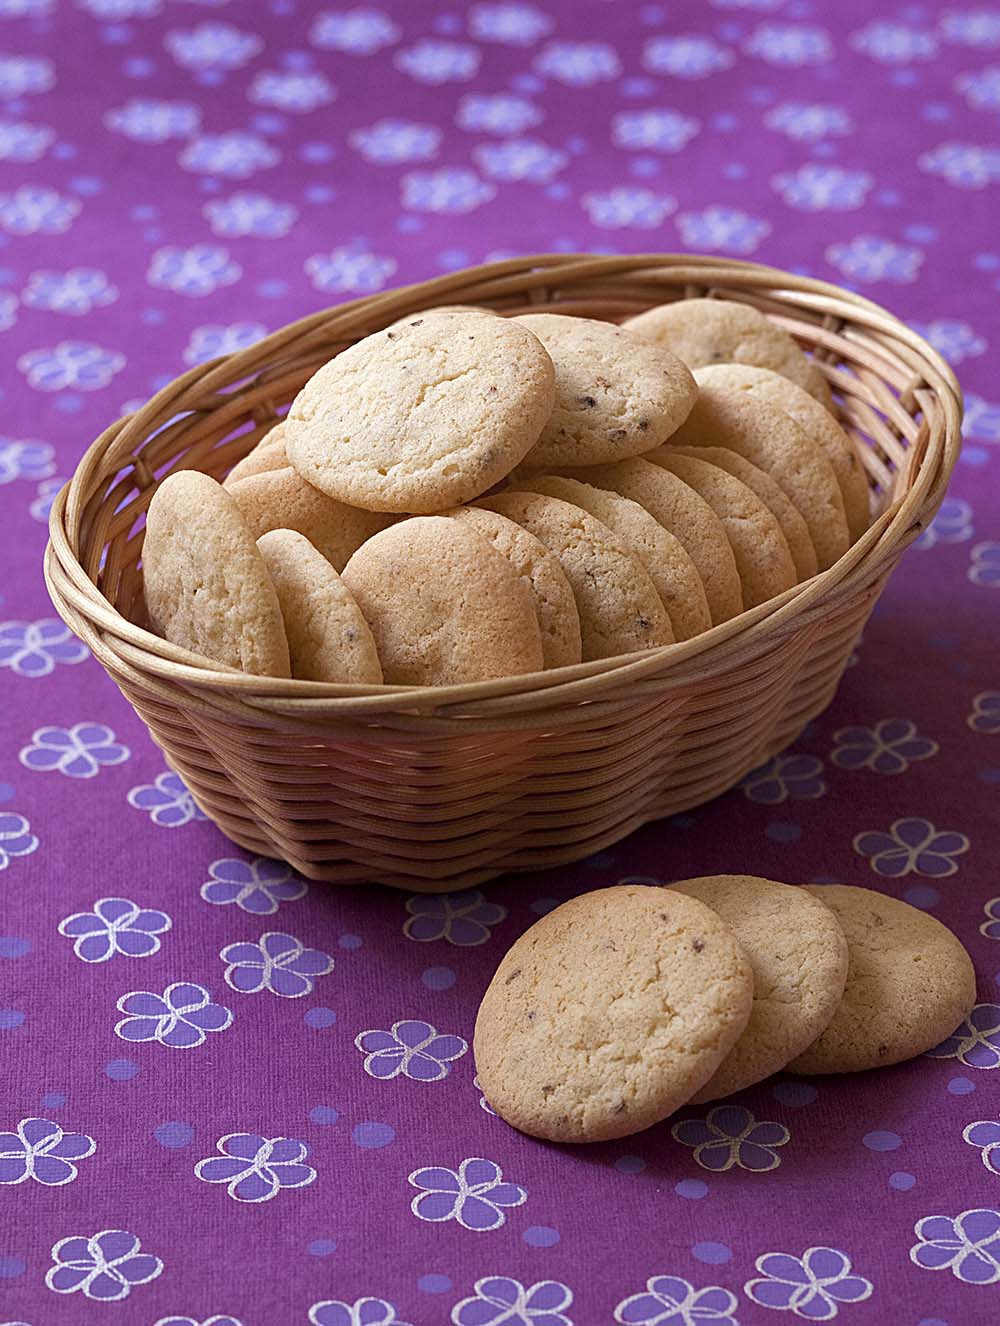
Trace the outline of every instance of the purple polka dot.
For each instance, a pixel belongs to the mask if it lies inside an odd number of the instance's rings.
[[[917,1326],[949,1326],[949,1323],[939,1318],[922,1318],[917,1324]]]
[[[336,191],[328,185],[322,184],[313,184],[306,187],[303,193],[304,198],[311,203],[320,205],[328,203],[336,197]]]
[[[58,159],[67,160],[75,158],[78,154],[78,150],[75,145],[67,142],[60,142],[55,145],[52,150],[52,156]]]
[[[448,1276],[437,1273],[428,1273],[418,1279],[417,1284],[418,1289],[425,1293],[438,1294],[448,1292],[452,1287],[453,1282]]]
[[[900,1171],[890,1174],[888,1181],[889,1185],[892,1190],[906,1192],[913,1188],[916,1182],[915,1176],[907,1172]]]
[[[392,1143],[395,1139],[396,1135],[395,1131],[390,1125],[378,1122],[367,1121],[355,1125],[352,1131],[352,1140],[358,1146],[364,1149],[380,1149]]]
[[[983,782],[989,784],[995,784],[1000,783],[1000,768],[992,767],[980,769],[977,774],[978,779]]]
[[[893,1131],[875,1130],[864,1135],[862,1139],[863,1144],[867,1149],[877,1152],[886,1152],[898,1149],[903,1144],[900,1136]]]
[[[987,270],[991,271],[1000,268],[1000,254],[992,253],[980,253],[973,256],[973,266],[980,270]]]
[[[767,825],[766,836],[773,841],[784,844],[798,841],[802,834],[801,826],[790,822],[777,821]]]
[[[636,1174],[642,1172],[646,1167],[646,1161],[641,1157],[633,1155],[627,1155],[619,1158],[614,1164],[614,1168],[619,1172],[625,1174]]]
[[[304,1021],[306,1025],[315,1030],[324,1030],[335,1024],[337,1020],[337,1015],[332,1009],[321,1006],[315,1006],[307,1010],[304,1015]]]
[[[147,222],[156,219],[159,215],[159,210],[156,206],[145,204],[140,204],[131,208],[129,212],[130,219],[140,222]]]
[[[308,1245],[307,1250],[309,1254],[315,1257],[325,1257],[331,1255],[336,1249],[336,1242],[331,1239],[318,1239],[313,1241]]]
[[[422,983],[430,990],[443,991],[452,988],[456,981],[456,974],[451,968],[440,966],[442,967],[430,967],[424,970],[421,976]]]
[[[53,403],[54,407],[60,412],[70,414],[78,412],[82,407],[83,403],[83,399],[78,393],[65,392],[59,394],[54,398]]]
[[[558,1231],[552,1228],[543,1226],[531,1226],[524,1230],[522,1237],[525,1243],[532,1247],[547,1248],[555,1246],[560,1240],[560,1235]]]
[[[93,196],[103,191],[104,183],[100,178],[91,176],[81,176],[70,180],[70,187],[76,192],[84,196]]]
[[[771,1094],[779,1103],[791,1108],[801,1108],[813,1103],[819,1094],[816,1087],[808,1083],[795,1081],[777,1083],[772,1089]]]
[[[530,905],[530,910],[537,915],[542,916],[555,909],[559,905],[559,900],[548,897],[534,899]]]
[[[125,60],[122,67],[123,71],[128,78],[142,78],[150,76],[155,71],[155,66],[152,61],[144,57],[134,56]]]
[[[334,1107],[323,1105],[319,1105],[312,1108],[309,1115],[310,1120],[315,1124],[320,1125],[331,1125],[335,1123],[339,1117],[338,1111]]]
[[[167,1149],[180,1149],[190,1144],[193,1139],[194,1131],[190,1124],[180,1121],[169,1121],[160,1124],[153,1131],[153,1135],[158,1144]]]
[[[25,1015],[23,1011],[12,1009],[0,1009],[0,1031],[7,1030],[15,1030],[23,1025],[25,1020]]]
[[[423,229],[424,224],[423,219],[417,216],[400,216],[396,222],[396,229],[401,233],[414,233]]]
[[[964,1076],[957,1076],[949,1080],[947,1087],[948,1092],[953,1095],[960,1096],[970,1094],[976,1090],[976,1085],[974,1081]]]
[[[156,308],[146,308],[141,311],[140,319],[144,325],[157,325],[163,322],[165,318],[163,310]]]
[[[311,68],[313,64],[313,58],[310,52],[302,50],[290,50],[283,53],[280,58],[280,63],[286,68],[296,70],[306,70]]]
[[[604,852],[595,854],[583,860],[582,865],[589,869],[602,870],[614,865],[615,858],[613,854]]]
[[[65,1106],[67,1098],[65,1094],[61,1092],[51,1092],[43,1095],[41,1102],[42,1108],[47,1109],[58,1109]]]
[[[302,160],[308,163],[325,163],[332,159],[336,151],[330,143],[313,141],[302,144],[299,150],[299,155]]]
[[[345,933],[338,938],[338,946],[342,949],[351,951],[356,950],[362,947],[363,941],[361,937],[355,934],[349,933]]]
[[[708,1194],[708,1185],[702,1180],[689,1179],[678,1182],[673,1189],[678,1196],[688,1200],[700,1200]]]
[[[720,1265],[732,1260],[732,1251],[729,1246],[718,1242],[707,1241],[696,1243],[691,1249],[693,1256],[704,1264],[713,1265]]]
[[[140,1071],[138,1065],[133,1061],[125,1059],[118,1059],[108,1062],[105,1066],[105,1073],[112,1081],[127,1081],[136,1077]]]
[[[20,1277],[24,1272],[26,1268],[26,1263],[20,1258],[12,1256],[0,1257],[0,1278],[7,1279],[14,1279]]]
[[[287,126],[287,121],[280,115],[264,112],[251,117],[251,126],[259,132],[271,135],[283,132]]]
[[[279,279],[268,279],[258,283],[256,287],[256,292],[263,297],[272,298],[277,298],[282,296],[287,292],[288,286],[287,282]]]
[[[928,910],[939,904],[941,897],[939,891],[929,886],[916,886],[906,890],[903,895],[903,899],[912,906],[924,910]]]

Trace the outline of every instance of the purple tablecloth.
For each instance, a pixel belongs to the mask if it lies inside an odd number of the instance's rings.
[[[770,1325],[785,1318],[899,1326],[983,1326],[1000,1320],[1000,1072],[998,812],[1000,749],[998,406],[992,355],[1000,277],[1000,9],[903,5],[876,22],[864,0],[720,0],[696,3],[389,4],[343,11],[290,0],[238,4],[135,0],[0,0],[0,324],[3,330],[0,838],[0,1319],[29,1325],[426,1326]],[[853,285],[907,317],[956,363],[968,390],[967,445],[944,510],[896,574],[834,704],[795,747],[716,803],[646,830],[583,864],[446,899],[320,887],[234,848],[194,807],[111,682],[54,618],[40,575],[49,501],[99,428],[180,371],[325,304],[500,255],[553,249],[619,251],[680,248],[751,256]],[[968,1025],[928,1058],[854,1079],[778,1079],[618,1144],[576,1150],[540,1144],[509,1130],[481,1101],[469,1046],[478,999],[506,946],[556,901],[598,885],[728,871],[865,884],[904,898],[951,924],[976,958],[982,1002]]]

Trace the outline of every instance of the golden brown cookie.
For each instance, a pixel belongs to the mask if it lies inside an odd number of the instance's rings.
[[[733,362],[768,368],[795,382],[828,409],[832,408],[832,399],[828,382],[814,361],[807,357],[789,334],[752,306],[734,301],[701,298],[678,301],[653,308],[621,324],[634,334],[667,347],[693,370],[718,362]]]
[[[437,306],[426,310],[422,310],[403,316],[387,326],[386,330],[393,330],[399,327],[414,324],[418,325],[428,313],[438,314],[461,313],[476,314],[490,316],[498,316],[493,309],[473,305],[459,304]]]
[[[848,941],[849,967],[844,997],[828,1026],[812,1046],[787,1065],[790,1072],[809,1074],[853,1072],[897,1063],[925,1052],[945,1040],[968,1015],[975,1003],[975,972],[967,952],[955,935],[930,914],[873,890],[844,885],[807,886],[836,916]]]
[[[750,965],[728,927],[708,908],[692,898],[661,888],[627,885],[592,891],[561,905],[532,926],[504,956],[481,1003],[475,1029],[474,1052],[480,1086],[492,1107],[510,1124],[531,1135],[559,1142],[602,1141],[635,1133],[667,1117],[705,1084],[735,1044],[750,1016],[753,988]]]
[[[248,673],[285,678],[290,677],[289,653],[277,594],[255,540],[231,495],[208,476],[190,469],[168,475],[158,486],[147,512],[142,561],[145,600],[151,628],[169,641],[211,660]]]
[[[285,422],[288,457],[305,480],[336,500],[374,511],[433,513],[476,498],[506,476],[536,443],[553,409],[555,389],[553,363],[536,336],[513,320],[473,313],[431,313],[364,338],[322,367],[296,396]]]
[[[414,686],[450,685],[542,671],[544,664],[540,630],[532,593],[508,560],[488,540],[458,520],[437,516],[406,519],[373,536],[351,557],[342,577],[370,626],[387,683]]]
[[[383,678],[374,640],[360,609],[337,572],[303,535],[288,529],[277,529],[264,534],[257,543],[277,593],[290,652],[292,677],[302,680],[337,683],[382,684]]]
[[[223,486],[230,488],[242,479],[258,473],[285,468],[289,464],[284,444],[284,422],[280,421],[264,435],[247,455],[233,467],[223,481]]]
[[[641,562],[608,527],[581,509],[554,498],[526,491],[509,491],[483,500],[479,505],[506,516],[533,534],[557,557],[573,589],[580,620],[583,661],[607,658],[675,642],[669,617],[651,579]]]
[[[803,888],[747,875],[722,875],[682,881],[670,887],[711,907],[731,929],[753,968],[754,992],[753,1007],[745,1031],[708,1082],[691,1098],[694,1103],[719,1099],[769,1077],[815,1041],[831,1021],[843,997],[848,969],[848,944],[834,913]]]

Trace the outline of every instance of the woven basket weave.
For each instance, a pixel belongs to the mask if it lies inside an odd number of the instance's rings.
[[[721,793],[789,743],[830,701],[859,634],[901,551],[926,527],[941,502],[960,444],[961,396],[952,371],[925,342],[879,306],[837,287],[755,264],[686,255],[611,257],[546,255],[491,264],[338,306],[284,328],[249,349],[192,369],[99,436],[52,507],[45,577],[56,608],[114,678],[200,806],[231,839],[252,852],[283,858],[308,878],[339,882],[377,881],[416,892],[468,887],[500,873],[564,864],[603,849],[647,821],[685,810]],[[525,677],[439,688],[341,686],[244,676],[169,644],[144,629],[140,562],[145,512],[158,481],[175,468],[196,468],[219,478],[250,449],[319,366],[353,342],[404,315],[440,303],[476,303],[509,313],[547,309],[618,321],[654,304],[698,295],[745,301],[766,312],[816,355],[840,400],[843,425],[861,439],[876,515],[872,526],[837,564],[804,584],[685,643]]]

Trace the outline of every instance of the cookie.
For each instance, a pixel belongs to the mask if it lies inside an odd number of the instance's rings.
[[[460,521],[488,540],[511,564],[527,585],[532,595],[541,633],[544,667],[551,668],[580,663],[582,656],[580,621],[572,588],[558,560],[540,540],[519,525],[496,512],[477,507],[459,507],[443,513]]]
[[[714,626],[738,615],[743,609],[742,591],[734,555],[723,525],[711,507],[690,487],[661,467],[643,459],[631,459],[612,466],[598,467],[581,473],[578,477],[595,486],[614,491],[644,507],[654,519],[676,537],[693,561],[703,585]]]
[[[625,321],[622,325],[633,334],[667,347],[693,370],[718,362],[733,362],[768,368],[796,383],[828,409],[832,409],[832,399],[828,382],[814,361],[808,358],[789,334],[752,306],[734,301],[701,298],[680,301],[656,307]]]
[[[524,580],[501,553],[471,527],[453,519],[437,516],[403,520],[373,536],[351,557],[342,577],[370,626],[386,683],[415,686],[449,685],[542,671],[544,663],[540,629],[532,595]]]
[[[552,414],[523,464],[532,468],[575,467],[612,462],[643,453],[665,441],[688,415],[698,390],[690,371],[669,351],[642,341],[608,322],[550,313],[520,315],[511,320],[534,332],[551,357],[555,368],[555,403]]]
[[[775,480],[768,474],[741,456],[722,447],[706,447],[698,449],[677,446],[671,442],[671,453],[679,455],[692,455],[701,457],[735,477],[752,489],[776,517],[788,543],[795,567],[797,579],[800,582],[816,574],[818,567],[816,552],[804,518]]]
[[[651,454],[651,459],[687,484],[705,500],[721,520],[732,547],[742,587],[744,608],[750,608],[765,602],[795,585],[797,581],[793,559],[787,542],[775,515],[748,486],[727,472],[694,455],[676,455],[668,447]]]
[[[746,391],[790,415],[820,444],[831,463],[843,498],[851,541],[855,541],[867,528],[870,521],[870,498],[868,480],[855,444],[831,413],[800,387],[779,374],[764,368],[733,364],[717,364],[700,369],[694,374],[699,384],[712,384]]]
[[[926,1052],[945,1040],[968,1015],[975,1003],[975,973],[969,956],[957,937],[934,917],[903,902],[868,889],[844,885],[807,886],[836,916],[848,941],[849,967],[844,997],[827,1028],[807,1050],[789,1063],[788,1071],[805,1074],[843,1073],[893,1064]]]
[[[753,981],[750,964],[727,926],[704,904],[671,890],[626,884],[587,893],[557,907],[525,932],[504,956],[482,1000],[475,1027],[474,1054],[479,1083],[487,1100],[505,1121],[531,1135],[559,1142],[593,1142],[628,1136],[664,1119],[704,1085],[738,1040],[751,1014]]]
[[[292,676],[296,679],[331,683],[382,684],[383,678],[374,640],[361,611],[336,570],[302,535],[289,529],[277,529],[264,534],[257,543],[278,596],[290,654]]]
[[[745,1031],[710,1079],[692,1098],[693,1103],[715,1100],[757,1083],[777,1072],[816,1040],[831,1021],[843,997],[848,970],[848,944],[834,913],[803,888],[747,875],[723,875],[683,881],[670,887],[711,907],[730,928],[751,964],[754,981],[753,1007]]]
[[[230,488],[242,479],[258,473],[285,468],[289,464],[284,444],[284,422],[280,421],[263,436],[249,453],[233,467],[223,481],[223,486]]]
[[[819,443],[786,413],[744,391],[710,384],[703,385],[691,414],[670,442],[685,447],[722,446],[742,456],[773,477],[805,519],[817,554],[819,571],[827,569],[847,550],[850,541],[843,500],[832,465]]]
[[[640,561],[607,526],[579,508],[555,498],[525,491],[510,491],[483,500],[480,505],[505,516],[532,533],[557,557],[573,590],[580,621],[583,661],[608,658],[675,642],[670,620],[653,582]]]
[[[289,653],[278,598],[264,561],[234,499],[213,479],[192,469],[173,473],[160,483],[147,511],[142,563],[146,607],[151,628],[171,642],[214,661],[251,674],[289,678]]]
[[[443,305],[405,315],[387,326],[386,330],[393,330],[400,327],[410,325],[419,325],[426,315],[431,313],[435,314],[465,313],[489,316],[497,316],[494,310],[473,305],[458,304]]]
[[[289,459],[305,480],[339,501],[374,511],[431,513],[472,500],[504,478],[532,448],[552,412],[555,392],[553,363],[537,337],[516,321],[474,313],[433,313],[366,337],[320,368],[296,396],[286,420],[286,446]]]
[[[688,639],[711,627],[711,619],[704,587],[693,562],[676,537],[656,521],[644,507],[614,492],[598,488],[571,477],[537,475],[526,481],[523,486],[533,491],[571,503],[607,525],[645,566],[667,610],[676,641]]]
[[[329,497],[309,484],[290,466],[255,474],[231,484],[228,488],[256,539],[273,529],[286,528],[304,535],[319,553],[340,573],[356,549],[367,539],[394,521],[393,517],[348,506]]]

